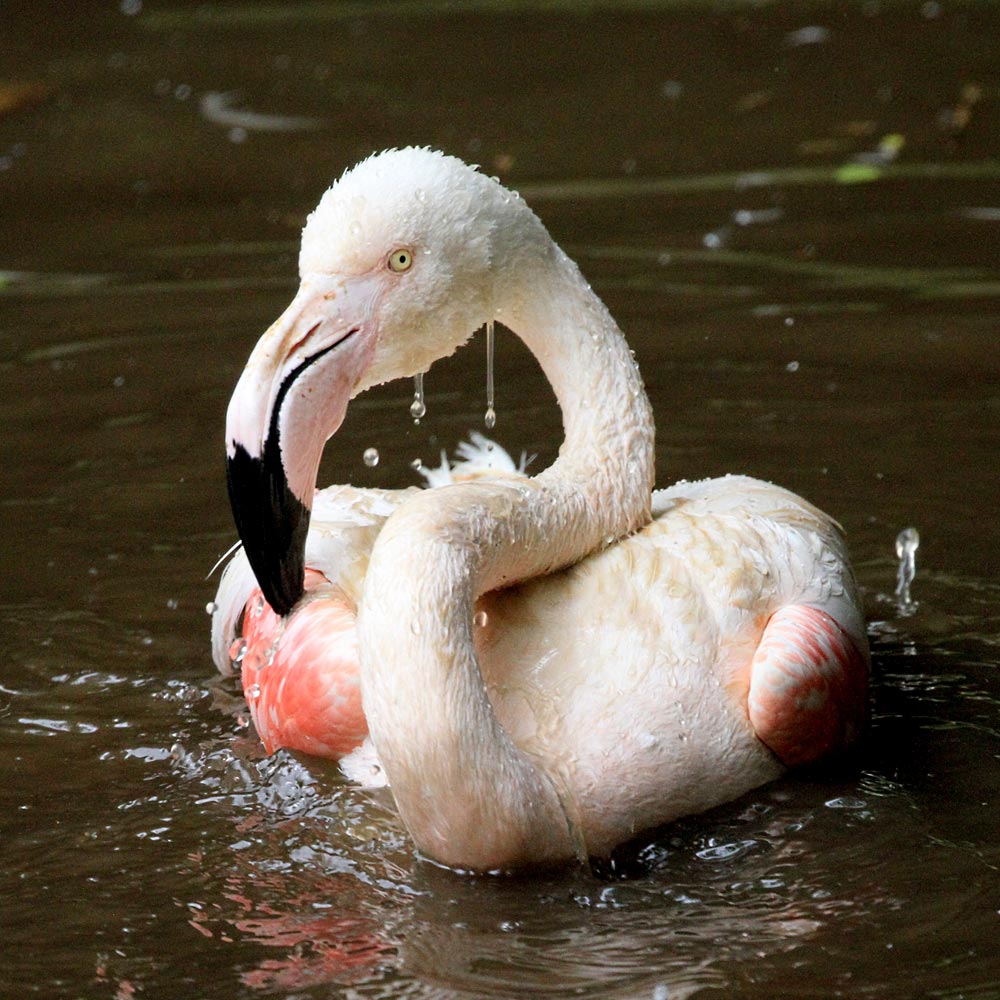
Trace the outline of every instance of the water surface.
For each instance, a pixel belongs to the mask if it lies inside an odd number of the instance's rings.
[[[0,808],[1,994],[46,996],[551,997],[1000,997],[1000,675],[996,452],[1000,443],[1000,161],[1000,14],[990,4],[396,3],[212,4],[7,4],[0,16],[0,342],[3,544]],[[386,796],[349,788],[329,766],[283,754],[264,758],[234,683],[215,678],[208,648],[209,568],[235,537],[224,497],[222,431],[226,401],[252,343],[294,293],[296,240],[305,214],[340,170],[373,149],[426,142],[480,163],[527,197],[614,311],[636,350],[657,413],[660,482],[740,471],[784,483],[830,511],[847,529],[864,591],[874,654],[873,727],[855,763],[830,776],[794,776],[651,837],[611,870],[553,872],[531,879],[460,878],[417,860]],[[483,419],[483,338],[427,376],[427,418],[413,426],[408,385],[388,386],[359,401],[326,453],[323,480],[399,486]],[[554,458],[561,430],[551,394],[529,356],[502,330],[497,342],[497,437],[541,466]],[[921,534],[910,605],[897,599],[895,537],[911,525]]]

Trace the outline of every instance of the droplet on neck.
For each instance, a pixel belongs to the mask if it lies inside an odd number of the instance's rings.
[[[234,640],[229,649],[229,656],[232,663],[237,664],[242,663],[247,651],[247,643],[239,637]]]
[[[373,447],[368,447],[363,454],[363,461],[366,466],[370,467],[374,467],[378,465],[380,458],[378,450]]]
[[[492,430],[496,423],[494,375],[494,357],[495,337],[493,320],[489,320],[486,325],[487,376],[486,382],[487,398],[487,407],[484,417],[484,422],[487,429]]]
[[[426,408],[424,396],[424,373],[419,373],[414,376],[414,396],[410,406],[410,413],[415,423],[419,424],[420,419],[426,415]]]

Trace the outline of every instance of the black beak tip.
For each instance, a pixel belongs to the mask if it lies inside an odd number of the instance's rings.
[[[311,511],[289,490],[279,451],[268,440],[260,458],[252,457],[241,444],[236,444],[233,454],[227,458],[227,479],[230,501],[236,526],[252,569],[265,598],[277,614],[288,615],[304,594],[304,549]]]

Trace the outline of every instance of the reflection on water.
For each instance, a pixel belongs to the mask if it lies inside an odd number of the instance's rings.
[[[1000,409],[996,316],[1000,300],[996,10],[979,4],[542,4],[529,2],[372,4],[199,4],[175,2],[5,7],[0,95],[0,343],[3,547],[0,828],[3,892],[0,994],[63,997],[203,996],[492,997],[881,996],[1000,997],[997,800],[1000,783],[1000,544],[993,524]],[[297,238],[306,212],[341,168],[378,147],[427,142],[481,163],[529,198],[628,331],[657,410],[660,481],[740,470],[792,486],[846,525],[865,595],[875,662],[871,733],[855,759],[833,774],[797,775],[621,851],[598,870],[541,871],[528,878],[462,878],[416,859],[386,793],[355,790],[323,763],[262,754],[235,679],[213,677],[204,608],[215,587],[204,575],[234,539],[225,496],[221,441],[226,401],[250,346],[294,291]],[[483,420],[483,359],[478,344],[427,373],[418,424],[411,385],[387,387],[359,400],[328,452],[323,479],[400,487]],[[534,362],[498,327],[494,387],[503,444],[545,466],[558,448],[560,420]]]

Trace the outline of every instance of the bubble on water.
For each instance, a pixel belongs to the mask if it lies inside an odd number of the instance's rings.
[[[371,468],[378,465],[380,458],[378,450],[373,447],[368,447],[363,454],[363,461],[365,465]]]
[[[918,530],[912,527],[907,527],[898,534],[895,544],[896,554],[899,561],[895,594],[897,601],[897,609],[900,615],[906,616],[913,615],[918,605],[911,597],[911,588],[916,572],[916,555],[920,542]]]
[[[474,615],[474,622],[476,626],[481,628],[486,626],[488,622],[488,615],[485,611],[481,610]]]

